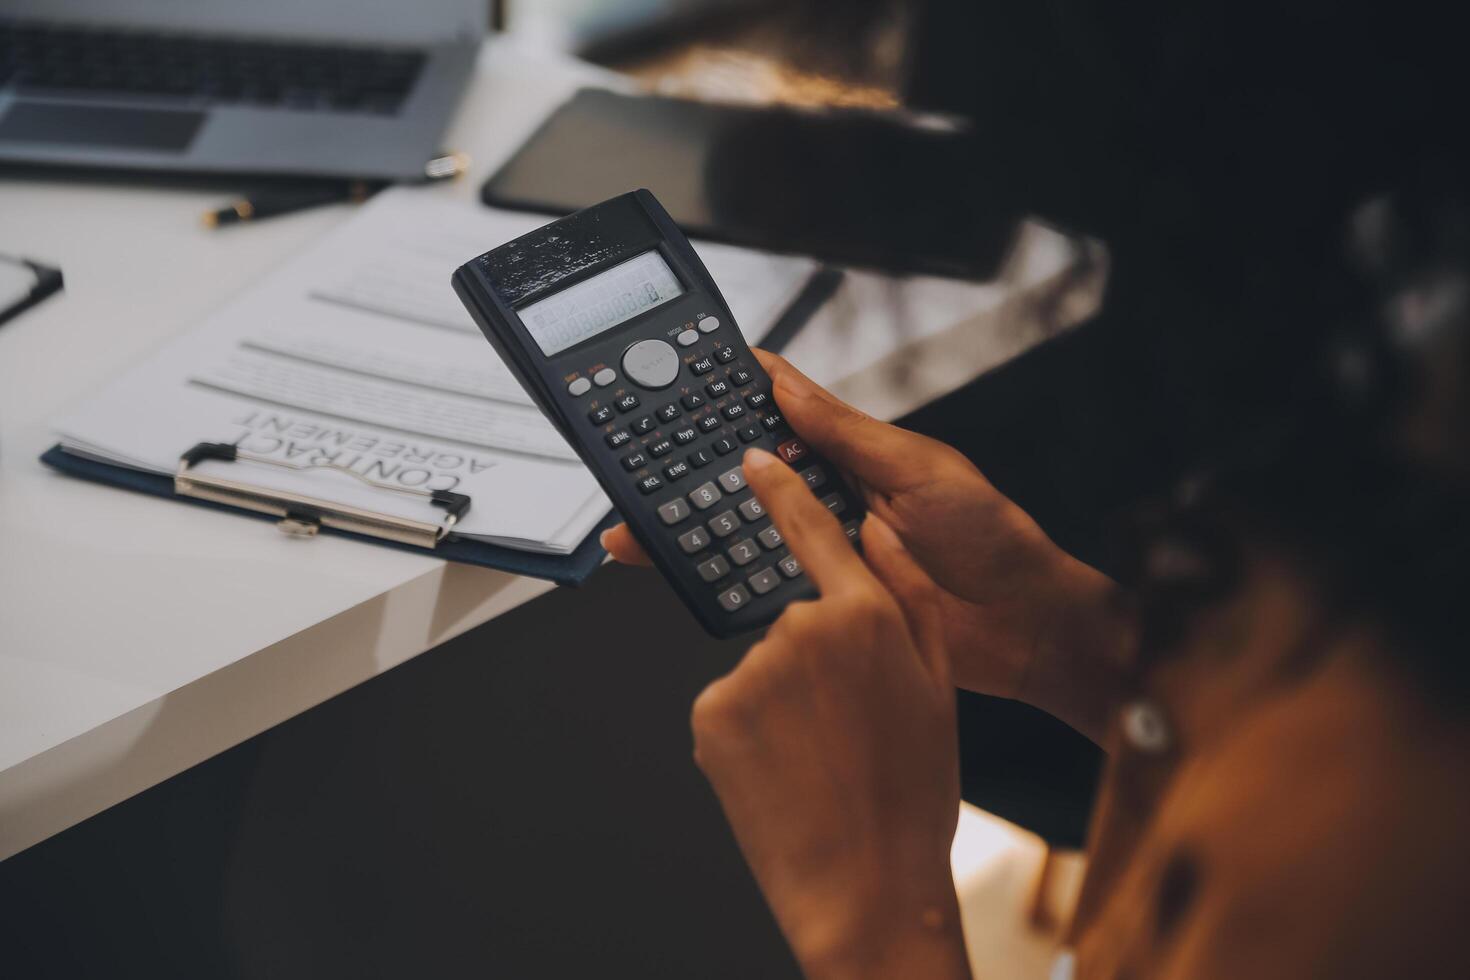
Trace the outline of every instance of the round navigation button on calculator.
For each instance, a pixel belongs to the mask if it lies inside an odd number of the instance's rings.
[[[626,376],[635,383],[646,388],[662,388],[672,384],[678,374],[680,365],[678,354],[672,346],[663,340],[649,339],[634,344],[624,353],[623,370]]]

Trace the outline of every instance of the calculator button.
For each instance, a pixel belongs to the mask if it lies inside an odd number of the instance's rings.
[[[676,524],[686,519],[691,513],[689,506],[683,498],[675,498],[660,506],[657,510],[660,517],[666,525]]]
[[[712,447],[717,454],[721,455],[725,455],[736,450],[739,445],[727,437],[722,437],[712,443]]]
[[[709,433],[719,428],[723,423],[719,416],[714,414],[710,414],[701,418],[697,424],[702,432]]]
[[[631,345],[624,354],[622,361],[623,373],[638,386],[650,389],[664,388],[673,383],[679,374],[680,360],[675,348],[665,341],[657,339],[646,339]]]
[[[743,566],[759,558],[760,550],[752,539],[746,538],[730,546],[728,553],[736,566]]]
[[[670,482],[675,481],[687,475],[692,470],[685,461],[679,461],[666,467],[664,471],[665,475]]]
[[[774,550],[780,547],[783,542],[783,539],[778,529],[772,526],[758,532],[757,537],[761,544],[768,550]]]
[[[677,405],[673,403],[660,407],[657,411],[658,418],[664,422],[668,422],[679,417],[681,413]]]
[[[593,375],[593,382],[600,387],[604,387],[612,383],[616,380],[617,376],[614,370],[610,368],[604,368]]]
[[[707,356],[702,358],[697,359],[691,363],[691,370],[696,374],[704,374],[714,370],[715,363],[712,357]]]
[[[718,478],[719,486],[727,493],[732,494],[747,486],[742,469],[738,467],[721,474]]]
[[[663,439],[654,443],[648,447],[648,451],[655,457],[660,457],[672,451],[674,447],[672,441],[667,439]]]
[[[738,584],[719,594],[717,598],[720,605],[726,612],[734,612],[748,603],[751,598],[744,586]]]
[[[729,393],[730,389],[729,382],[723,379],[717,379],[706,386],[706,391],[711,398],[719,398]]]
[[[591,411],[588,416],[590,421],[597,426],[611,421],[614,416],[614,411],[610,405],[604,405]]]
[[[711,541],[708,531],[701,527],[696,527],[677,538],[678,544],[686,554],[694,554],[708,547]]]
[[[686,427],[686,428],[676,431],[673,436],[674,441],[679,445],[687,445],[698,439],[698,434],[695,429]]]
[[[574,397],[578,397],[585,394],[591,390],[592,384],[589,378],[581,377],[572,381],[568,386],[568,394]]]
[[[736,359],[738,355],[732,346],[727,346],[715,350],[715,358],[722,363],[728,363]]]
[[[860,534],[861,520],[855,519],[847,522],[842,525],[842,529],[848,538],[856,542],[860,539]]]
[[[751,409],[759,409],[764,407],[769,403],[770,399],[769,393],[762,391],[758,391],[746,396],[745,402]]]
[[[762,426],[768,431],[774,431],[785,427],[784,417],[778,413],[768,413],[762,417],[761,422]]]
[[[695,507],[700,510],[705,510],[717,503],[723,496],[713,482],[709,482],[693,490],[688,496]]]
[[[760,438],[761,430],[754,425],[746,425],[737,430],[740,440],[746,443],[752,442]]]
[[[788,555],[777,563],[777,566],[785,577],[789,579],[799,577],[802,573],[802,569],[798,560],[793,556]]]
[[[813,466],[801,471],[800,475],[810,487],[814,490],[822,486],[826,483],[827,477],[821,466]]]
[[[764,516],[765,512],[763,506],[757,498],[751,497],[740,504],[738,508],[742,516],[749,522],[753,522]]]
[[[723,410],[723,414],[726,419],[733,421],[743,416],[746,411],[745,406],[738,402],[734,402],[726,406]]]
[[[641,403],[637,396],[632,394],[627,394],[616,399],[614,405],[620,413],[626,413],[631,411],[638,407]]]
[[[699,407],[705,403],[704,397],[696,392],[691,392],[683,396],[681,401],[685,409],[692,410]]]
[[[730,375],[731,380],[738,386],[742,386],[749,383],[754,380],[754,374],[748,369],[744,367],[738,367],[733,369]]]
[[[774,568],[767,567],[751,575],[748,580],[752,591],[759,595],[768,593],[780,585],[781,578]]]
[[[655,492],[663,487],[663,480],[656,474],[651,474],[639,480],[638,485],[641,492],[646,495]]]
[[[678,334],[676,340],[679,346],[684,347],[691,346],[699,340],[699,333],[694,330],[685,330]]]
[[[718,538],[724,538],[738,530],[741,524],[733,511],[725,511],[711,519],[708,524],[713,534]]]
[[[653,431],[656,425],[654,419],[650,416],[645,416],[632,423],[632,428],[636,435],[645,435]]]
[[[639,451],[623,458],[622,463],[625,469],[631,472],[639,469],[648,464],[648,457],[646,453]]]
[[[727,561],[722,556],[716,556],[696,566],[698,573],[705,582],[710,583],[717,581],[729,573],[730,567]]]
[[[693,467],[700,468],[714,461],[714,457],[707,451],[702,449],[696,451],[688,456],[688,460]]]
[[[619,448],[629,443],[632,438],[632,434],[627,430],[619,430],[608,434],[605,438],[608,445],[613,448]]]
[[[777,454],[788,464],[797,462],[807,454],[807,447],[799,439],[791,439],[777,445]]]
[[[846,510],[846,502],[840,494],[834,492],[822,498],[820,502],[833,514],[840,514]]]
[[[698,323],[699,332],[708,333],[712,332],[720,326],[720,322],[718,318],[712,316],[708,316],[701,319]]]

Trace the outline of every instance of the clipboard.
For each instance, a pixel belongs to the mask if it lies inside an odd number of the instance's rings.
[[[143,471],[70,453],[58,443],[40,457],[40,462],[63,474],[134,491],[277,522],[278,529],[297,538],[327,533],[458,562],[549,580],[562,585],[577,585],[586,580],[607,557],[598,535],[621,520],[612,510],[571,553],[557,555],[527,551],[454,536],[454,525],[477,502],[463,494],[379,485],[384,493],[411,493],[425,496],[445,516],[437,523],[408,520],[299,494],[289,494],[255,485],[248,479],[252,466],[291,466],[240,451],[233,444],[204,442],[181,448],[178,466],[172,475]],[[819,268],[778,318],[761,347],[774,351],[781,349],[836,291],[844,276],[839,269]],[[194,467],[206,460],[229,463],[233,471],[226,477],[198,473]]]

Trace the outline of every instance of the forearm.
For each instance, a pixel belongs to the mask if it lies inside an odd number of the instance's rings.
[[[1110,579],[1056,548],[1037,533],[1041,540],[1013,556],[1006,573],[1008,588],[1001,601],[979,607],[982,614],[972,619],[955,619],[949,641],[953,678],[959,688],[1020,700],[1054,715],[1095,741],[1101,742],[1109,718],[1124,692],[1133,641],[1132,618],[1118,600],[1117,587]]]
[[[1134,630],[1132,614],[1120,600],[1117,586],[1108,577],[1064,554],[1057,560],[1056,587],[1039,618],[1034,643],[1017,689],[1016,697],[1055,716],[1101,745],[1110,717],[1127,692],[1128,665],[1132,657]]]
[[[826,937],[811,937],[795,946],[806,980],[904,980],[921,977],[927,980],[970,980],[971,976],[953,883],[947,876],[923,897],[902,897],[865,913],[843,916],[846,922]]]

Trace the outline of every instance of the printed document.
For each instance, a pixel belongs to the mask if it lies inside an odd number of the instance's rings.
[[[383,490],[351,476],[400,487],[455,490],[473,499],[455,534],[524,550],[561,554],[575,549],[611,506],[569,446],[538,411],[472,321],[448,283],[452,270],[475,256],[546,222],[545,217],[493,210],[442,199],[420,188],[386,190],[308,251],[84,402],[54,424],[65,451],[151,472],[173,473],[181,453],[198,442],[223,442],[300,469],[241,462],[201,464],[200,471],[395,516],[437,523],[443,515],[423,498]],[[714,244],[694,243],[750,343],[758,343],[815,270],[814,262]]]

